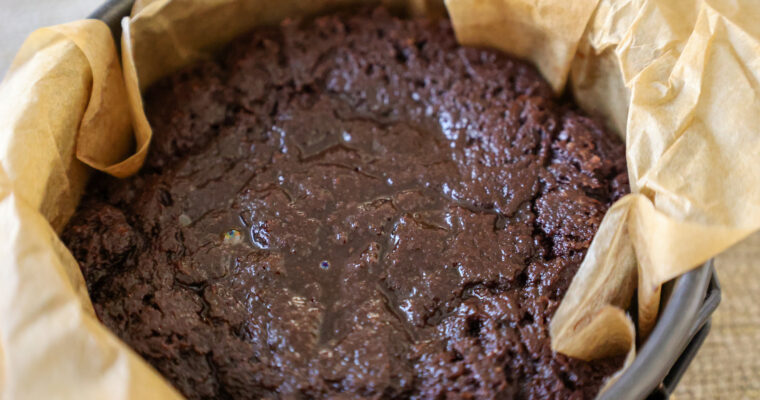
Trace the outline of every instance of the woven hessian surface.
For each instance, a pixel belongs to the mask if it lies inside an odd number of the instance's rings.
[[[693,399],[760,399],[760,234],[755,234],[716,258],[715,263],[722,289],[722,302],[713,316],[712,330],[677,388],[673,398],[678,400]]]

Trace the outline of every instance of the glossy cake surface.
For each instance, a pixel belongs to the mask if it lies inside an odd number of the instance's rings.
[[[194,65],[156,84],[146,95],[146,110],[155,135],[144,171],[128,180],[97,177],[62,237],[81,265],[98,317],[189,398],[592,398],[607,375],[621,365],[620,359],[585,362],[551,352],[548,326],[608,207],[628,190],[623,143],[570,105],[553,97],[549,86],[531,66],[492,51],[458,47],[448,21],[401,20],[380,9],[321,17],[257,30],[237,40],[216,60]]]

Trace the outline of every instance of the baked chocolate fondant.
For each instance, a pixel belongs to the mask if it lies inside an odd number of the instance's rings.
[[[606,376],[621,366],[622,358],[585,362],[554,353],[550,348],[549,322],[577,270],[608,206],[628,190],[623,143],[566,101],[555,99],[548,85],[531,66],[493,51],[459,47],[448,21],[404,20],[377,9],[258,29],[234,42],[219,58],[182,70],[152,87],[146,95],[146,111],[155,133],[150,154],[141,174],[124,181],[98,175],[62,237],[79,262],[99,318],[189,398],[586,398],[594,396]]]

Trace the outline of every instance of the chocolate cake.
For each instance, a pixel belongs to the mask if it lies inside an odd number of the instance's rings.
[[[460,47],[448,21],[400,19],[378,9],[336,14],[259,29],[233,42],[216,60],[206,61],[178,72],[153,86],[146,94],[146,111],[155,133],[147,163],[138,175],[126,180],[97,176],[62,237],[80,263],[98,318],[189,398],[467,398],[576,399],[593,397],[606,377],[621,366],[622,358],[585,362],[552,352],[547,328],[609,205],[628,191],[623,143],[567,101],[557,99],[533,67],[495,51]]]

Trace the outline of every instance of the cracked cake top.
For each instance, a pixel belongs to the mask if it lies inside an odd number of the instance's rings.
[[[621,358],[586,363],[551,352],[548,325],[610,204],[628,191],[623,143],[573,106],[553,97],[549,86],[531,66],[493,51],[459,47],[448,21],[404,20],[379,9],[329,15],[305,22],[287,21],[277,27],[258,29],[234,42],[218,59],[189,67],[156,84],[146,95],[146,110],[155,135],[144,171],[126,181],[98,176],[62,236],[81,265],[98,317],[189,398],[578,398],[594,396],[604,378],[621,365]]]

